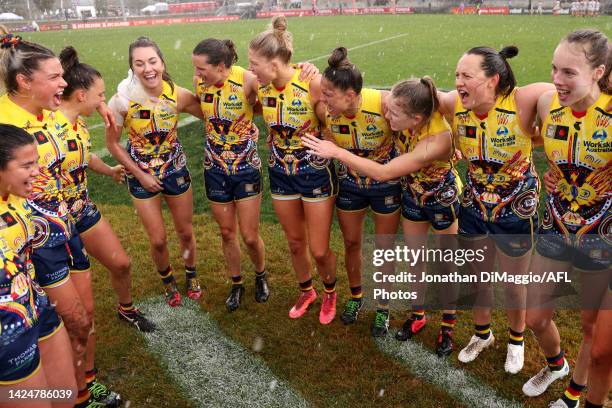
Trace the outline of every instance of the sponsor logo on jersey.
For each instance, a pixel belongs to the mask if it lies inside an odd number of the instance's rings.
[[[233,94],[231,94],[228,98],[228,99],[230,102],[234,102],[239,99],[238,98],[237,95]]]
[[[206,103],[212,103],[214,99],[214,94],[210,93],[206,93],[203,97],[203,101]]]
[[[300,107],[302,104],[301,100],[297,98],[296,98],[292,100],[291,105],[294,107]]]
[[[5,227],[9,227],[15,225],[17,222],[14,217],[13,215],[8,212],[6,212],[2,214],[1,213],[0,218],[4,224]]]
[[[150,119],[151,117],[151,111],[149,110],[139,110],[138,113],[138,118],[141,119]]]
[[[600,139],[603,141],[605,141],[608,135],[605,129],[597,129],[593,134],[591,138],[595,140]]]
[[[505,136],[507,135],[509,131],[507,127],[505,126],[501,126],[497,128],[496,134],[499,136]]]

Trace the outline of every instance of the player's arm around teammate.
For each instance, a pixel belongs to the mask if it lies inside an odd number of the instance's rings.
[[[323,129],[324,134],[343,148],[360,155],[382,163],[390,161],[393,150],[393,134],[384,116],[388,92],[372,89],[362,89],[363,80],[359,69],[349,61],[346,48],[340,47],[334,50],[328,60],[328,66],[325,70],[321,79],[321,98]],[[344,240],[345,254],[345,262],[351,294],[340,319],[346,324],[351,324],[356,321],[359,312],[363,304],[362,293],[362,245],[365,217],[369,206],[374,213],[375,230],[377,245],[383,245],[383,241],[393,241],[399,224],[401,187],[398,179],[379,182],[358,172],[342,163],[338,171],[339,177],[339,192],[336,201],[337,214]],[[381,336],[386,334],[389,314],[388,303],[383,300],[377,306],[377,312],[372,329],[373,336]],[[335,294],[331,294],[331,300],[335,305]],[[334,319],[329,315],[328,320]]]
[[[579,30],[567,35],[556,48],[553,57],[552,79],[556,89],[541,96],[538,105],[538,113],[542,123],[541,132],[553,182],[552,190],[547,187],[546,206],[531,269],[535,274],[547,271],[580,271],[582,298],[582,339],[571,381],[563,396],[552,405],[556,407],[575,407],[587,382],[594,324],[600,311],[600,300],[610,278],[609,236],[612,219],[610,193],[612,189],[612,151],[605,143],[606,138],[612,131],[610,70],[612,65],[612,50],[608,38],[601,32],[594,30]],[[561,345],[559,333],[553,320],[554,310],[553,288],[542,285],[532,285],[529,289],[529,298],[535,301],[527,311],[527,323],[534,333],[549,363],[523,386],[525,395],[534,396],[542,394],[552,382],[566,375],[569,370]]]
[[[232,281],[232,286],[226,301],[226,309],[231,312],[240,307],[244,290],[243,278],[240,266],[240,247],[237,234],[239,230],[255,272],[255,300],[260,303],[267,301],[269,294],[265,268],[265,253],[264,244],[259,232],[261,197],[261,162],[258,152],[258,130],[253,122],[254,106],[257,102],[258,83],[254,74],[235,64],[238,58],[232,41],[209,38],[202,41],[194,48],[192,56],[196,79],[196,91],[204,118],[206,130],[204,176],[206,192],[212,212],[221,232],[222,246],[228,273]]]
[[[0,391],[5,399],[9,392],[32,389],[47,390],[61,390],[66,393],[67,400],[73,401],[76,394],[76,384],[69,337],[45,293],[40,288],[35,280],[35,274],[30,258],[31,246],[34,235],[34,226],[31,219],[31,209],[25,199],[32,191],[34,182],[39,175],[39,156],[34,138],[23,129],[10,125],[0,124],[0,211],[3,221],[0,231],[0,268],[2,275],[0,286],[6,295],[0,296],[0,322],[3,329],[0,335],[2,346],[0,350]],[[36,407],[73,407],[71,402],[53,402],[43,400],[36,403]],[[1,408],[32,407],[32,403],[22,403],[16,400],[0,402]]]
[[[451,162],[453,147],[450,126],[439,112],[436,88],[430,78],[403,81],[393,86],[386,104],[386,116],[392,131],[401,132],[394,140],[399,156],[385,163],[363,157],[328,141],[323,141],[307,136],[302,141],[319,156],[338,159],[350,168],[365,176],[381,181],[393,180],[402,177],[402,201],[403,215],[402,224],[405,240],[421,239],[427,235],[429,228],[433,227],[435,234],[456,234],[457,228],[456,212],[460,182]],[[452,351],[452,330],[456,317],[454,310],[450,309],[444,311],[442,328],[437,343],[437,350],[440,355],[446,355]],[[424,311],[417,307],[396,336],[399,340],[406,340],[421,330],[425,323]]]
[[[550,84],[536,83],[517,88],[515,77],[507,60],[518,54],[517,47],[506,47],[499,52],[487,47],[474,47],[459,59],[456,70],[455,90],[445,94],[440,93],[441,111],[452,123],[453,135],[462,155],[468,162],[467,183],[464,188],[459,214],[459,234],[467,247],[483,248],[484,240],[488,238],[487,248],[494,248],[479,265],[469,265],[479,269],[471,271],[479,276],[480,272],[497,270],[524,274],[529,266],[533,237],[537,223],[537,212],[539,181],[532,162],[532,148],[537,136],[533,125],[536,114],[537,100],[542,93],[553,88]],[[525,287],[509,283],[505,288],[506,311],[509,322],[509,339],[505,370],[511,374],[522,370],[524,358],[523,334],[525,327]],[[468,344],[459,354],[460,361],[468,363],[473,360],[495,340],[491,332],[491,307],[493,300],[492,286],[486,283],[477,285],[477,305],[474,309],[475,333]],[[493,269],[497,259],[498,269]]]
[[[258,98],[262,106],[264,121],[271,136],[269,164],[270,183],[274,209],[287,238],[293,266],[302,292],[289,314],[291,318],[299,318],[316,299],[317,295],[312,285],[312,267],[310,259],[311,254],[327,291],[326,297],[330,300],[335,290],[336,274],[336,258],[329,245],[336,184],[335,172],[331,161],[308,154],[301,144],[300,135],[309,132],[320,134],[320,122],[315,113],[316,106],[320,99],[320,76],[306,82],[300,79],[301,70],[290,64],[293,48],[291,34],[286,31],[287,21],[282,15],[272,19],[272,28],[258,35],[249,43],[249,70],[255,74],[259,83]],[[320,315],[322,322],[333,312],[330,307],[331,303],[327,302]]]
[[[171,306],[181,305],[181,299],[170,262],[165,228],[162,213],[162,195],[170,210],[175,229],[179,239],[181,254],[185,267],[187,296],[193,299],[199,299],[202,292],[196,276],[195,241],[192,222],[193,214],[193,203],[190,174],[187,167],[185,154],[178,138],[178,113],[187,112],[202,118],[197,98],[189,91],[174,84],[166,70],[166,65],[161,51],[155,42],[145,37],[140,37],[129,46],[129,63],[133,76],[125,81],[109,104],[128,133],[127,150],[119,144],[121,132],[119,127],[107,130],[107,147],[111,153],[126,169],[128,187],[133,203],[150,242],[151,256],[164,285],[166,301]]]

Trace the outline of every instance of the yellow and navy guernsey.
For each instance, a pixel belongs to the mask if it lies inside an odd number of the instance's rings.
[[[269,166],[274,167],[288,175],[298,175],[311,168],[323,169],[329,166],[330,161],[308,153],[306,148],[301,144],[301,136],[308,133],[320,136],[320,124],[310,100],[310,83],[299,79],[301,69],[296,68],[293,76],[287,85],[282,89],[277,89],[271,84],[263,86],[258,89],[258,98],[262,105],[264,119],[269,133],[272,137],[272,145],[269,160]]]
[[[76,224],[82,219],[87,209],[93,204],[89,197],[86,172],[90,158],[90,151],[91,145],[89,132],[84,122],[79,117],[74,125],[59,111],[56,112],[57,120],[61,123],[65,123],[67,131],[65,139],[67,148],[66,156],[64,160],[62,179],[62,186],[66,202],[70,213]]]
[[[226,174],[235,174],[243,170],[261,169],[261,163],[257,149],[257,141],[253,137],[253,108],[246,98],[244,87],[244,77],[245,69],[237,66],[232,66],[228,77],[221,86],[214,85],[206,86],[203,80],[199,79],[196,85],[196,93],[200,101],[201,108],[205,118],[207,139],[206,144],[205,167],[221,170]]]
[[[163,80],[162,94],[157,97],[156,102],[142,105],[134,101],[130,101],[124,123],[124,127],[128,132],[127,150],[131,157],[139,166],[142,170],[160,179],[164,178],[185,167],[186,163],[186,158],[178,138],[178,130],[177,125],[179,112],[177,102],[178,88]]]
[[[391,160],[393,156],[394,146],[393,134],[382,111],[382,92],[378,90],[365,88],[361,90],[361,102],[355,117],[348,117],[341,114],[334,118],[328,113],[326,117],[326,126],[333,136],[337,145],[356,155],[384,164]],[[341,181],[354,183],[359,188],[370,188],[382,184],[388,185],[389,182],[381,183],[368,177],[360,175],[354,170],[341,163],[338,170],[338,176]]]
[[[55,113],[46,111],[40,116],[33,115],[11,101],[6,94],[0,97],[0,123],[10,124],[22,128],[34,136],[39,154],[40,174],[33,183],[33,191],[27,200],[33,211],[33,221],[36,226],[36,236],[33,241],[33,248],[46,247],[54,247],[65,243],[71,236],[72,221],[69,216],[68,208],[62,188],[62,177],[64,162],[67,151],[66,139],[67,125],[57,121]]]
[[[558,181],[556,191],[547,196],[546,209],[542,225],[543,233],[552,230],[565,236],[573,234],[579,239],[586,234],[599,234],[611,246],[612,226],[612,215],[610,210],[612,206],[612,111],[606,111],[612,102],[612,96],[602,93],[595,103],[584,113],[576,114],[570,108],[560,106],[556,92],[550,110],[542,125],[545,152],[551,169],[557,175]]]
[[[437,160],[415,172],[402,177],[402,188],[411,195],[415,202],[422,206],[433,204],[441,204],[449,207],[456,200],[461,189],[461,182],[450,158],[446,160]],[[437,110],[431,117],[428,124],[420,129],[416,134],[407,129],[395,138],[395,144],[398,155],[413,151],[417,143],[429,137],[446,131],[451,132],[451,127],[443,116]]]
[[[34,268],[30,259],[31,244],[34,239],[34,226],[32,222],[32,211],[25,199],[11,195],[0,199],[0,341],[3,347],[9,350],[12,344],[20,346],[27,344],[35,344],[38,339],[38,331],[31,330],[37,323],[44,307],[48,305],[48,300],[44,292],[35,281]],[[21,361],[14,361],[13,367],[5,367],[1,370],[4,378],[9,378],[13,375],[19,377],[18,373],[23,369],[22,365],[27,364],[36,348],[26,350],[21,357]]]
[[[515,89],[507,97],[499,96],[492,110],[483,118],[477,116],[474,112],[463,107],[461,100],[457,98],[453,123],[453,131],[462,154],[468,161],[467,184],[463,190],[462,208],[473,211],[476,217],[486,222],[495,222],[507,223],[516,222],[516,217],[525,220],[530,219],[536,214],[538,198],[539,183],[532,160],[532,141],[528,133],[521,128],[515,100]]]

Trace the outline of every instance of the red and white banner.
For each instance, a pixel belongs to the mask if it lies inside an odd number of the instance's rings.
[[[136,26],[159,25],[164,25],[188,23],[195,23],[238,20],[239,16],[203,16],[199,17],[164,18],[137,19],[124,21],[83,22],[73,23],[41,23],[39,26],[41,31],[63,30],[72,29],[89,29],[114,28]]]

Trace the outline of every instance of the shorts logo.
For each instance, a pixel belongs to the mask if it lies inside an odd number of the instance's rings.
[[[248,183],[244,185],[244,191],[247,193],[252,193],[256,190],[254,190],[254,185],[252,183]]]
[[[396,196],[386,196],[384,200],[385,206],[391,206],[395,205],[397,200],[396,201]]]
[[[605,141],[607,137],[607,133],[605,129],[598,129],[593,133],[592,138],[593,139],[595,140],[600,139],[603,141]]]
[[[214,95],[211,93],[206,93],[203,98],[203,101],[206,103],[212,103],[214,99]]]
[[[38,144],[43,144],[48,142],[48,139],[44,133],[39,131],[40,132],[35,132],[33,135]]]

